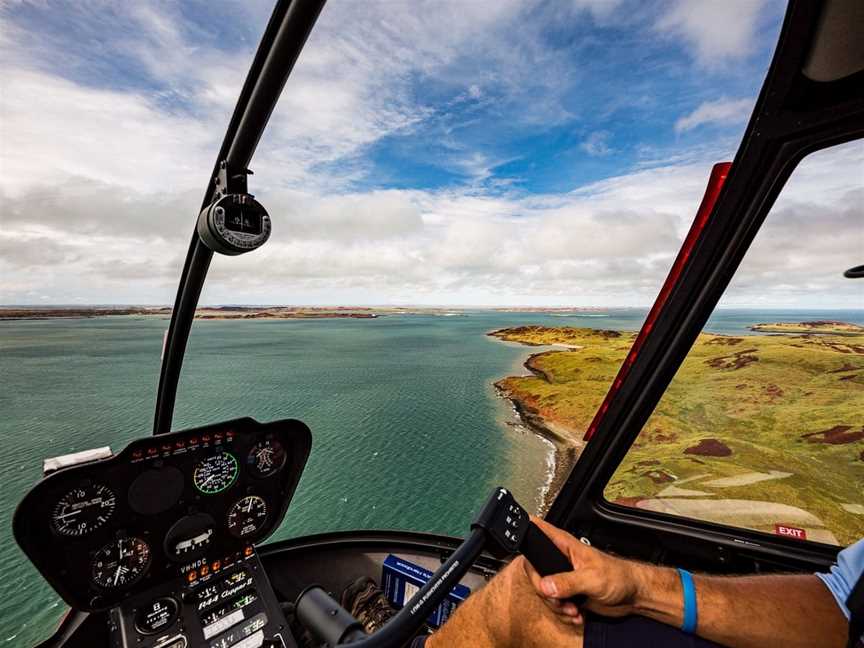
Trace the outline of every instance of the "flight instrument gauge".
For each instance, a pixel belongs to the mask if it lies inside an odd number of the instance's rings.
[[[249,453],[247,457],[247,465],[250,471],[255,477],[262,478],[268,477],[281,469],[285,462],[286,458],[286,453],[282,445],[276,439],[265,439],[258,442]]]
[[[93,483],[83,484],[64,495],[55,505],[51,513],[51,521],[53,529],[59,534],[65,536],[82,536],[102,526],[113,514],[116,504],[115,494],[105,485]]]
[[[95,555],[91,563],[91,578],[93,583],[102,588],[107,589],[119,588],[131,585],[142,577],[150,564],[151,554],[149,545],[142,539],[135,537],[121,537],[101,548]]]
[[[231,256],[238,255],[258,248],[268,240],[271,230],[271,220],[263,206],[248,193],[232,193],[220,197],[200,213],[196,229],[201,239],[212,251]]]
[[[196,465],[193,474],[193,483],[200,492],[206,495],[216,494],[229,488],[235,481],[238,475],[238,463],[236,458],[228,452],[221,452],[204,459]]]
[[[261,496],[251,495],[238,500],[229,511],[227,519],[229,533],[238,538],[243,538],[254,535],[263,527],[267,517],[267,506],[265,501]]]

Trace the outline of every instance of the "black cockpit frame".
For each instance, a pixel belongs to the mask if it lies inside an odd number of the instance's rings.
[[[202,209],[211,203],[216,189],[214,181],[224,160],[227,167],[227,176],[245,176],[259,141],[286,82],[324,5],[326,0],[278,0],[267,26],[245,81],[207,185],[202,203]],[[171,431],[177,388],[189,335],[202,289],[213,253],[202,241],[197,230],[194,229],[182,272],[163,353],[153,427],[153,434],[163,434]]]
[[[864,70],[833,81],[813,81],[803,74],[815,39],[823,24],[825,3],[790,0],[777,48],[753,113],[727,179],[692,250],[622,384],[608,397],[607,408],[581,458],[553,504],[547,518],[560,526],[614,546],[619,552],[659,559],[658,547],[710,556],[709,568],[750,570],[763,568],[775,561],[785,566],[813,567],[830,563],[838,548],[736,529],[613,505],[604,500],[602,491],[650,415],[723,293],[788,177],[801,159],[812,152],[864,136]],[[242,90],[206,189],[202,207],[210,203],[219,162],[226,160],[230,172],[244,174],[283,87],[326,0],[278,0]],[[165,345],[153,430],[155,435],[170,432],[182,362],[195,311],[212,255],[193,230]]]

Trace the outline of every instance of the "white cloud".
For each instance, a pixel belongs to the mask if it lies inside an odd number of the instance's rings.
[[[591,156],[606,156],[614,151],[608,144],[611,134],[607,131],[597,131],[590,134],[581,144],[580,148]]]
[[[532,108],[523,117],[530,122],[553,122],[564,114],[556,89],[567,84],[571,72],[535,42],[536,26],[513,32],[523,3],[431,2],[397,14],[388,3],[331,3],[300,59],[255,160],[253,189],[274,217],[274,234],[263,250],[237,258],[216,257],[203,299],[210,303],[417,303],[627,305],[651,303],[698,205],[716,150],[678,151],[639,169],[563,194],[528,196],[482,190],[504,160],[453,142],[451,163],[467,177],[463,186],[445,190],[355,190],[347,180],[363,177],[365,149],[390,134],[405,132],[438,115],[439,106],[425,106],[411,93],[409,80],[420,77],[450,84],[462,101],[488,101],[494,88],[503,88]],[[3,75],[0,171],[0,301],[13,304],[38,301],[170,303],[204,184],[245,70],[252,48],[230,60],[204,45],[188,50],[172,22],[143,4],[121,47],[169,87],[176,102],[141,92],[101,89],[59,77],[30,56],[15,33],[3,32],[1,47],[16,54]],[[772,240],[799,245],[782,284],[808,282],[813,268],[831,268],[838,262],[820,246],[848,250],[855,241],[848,216],[860,181],[861,154],[844,149],[810,171],[799,197],[784,208],[786,228]],[[744,275],[737,294],[745,300],[780,282],[766,260]],[[714,102],[679,120],[681,132],[704,122],[735,119],[735,110],[721,111]],[[598,130],[582,142],[587,153],[609,153],[609,134]],[[595,19],[606,11],[600,4],[576,2],[572,8],[589,10]],[[815,253],[800,246],[810,239],[821,243]],[[40,57],[62,57],[47,44]],[[466,58],[480,62],[469,70],[460,65]]]
[[[684,164],[672,164],[611,178],[566,194],[526,197],[481,195],[466,189],[440,191],[394,190],[324,196],[314,191],[276,190],[268,197],[275,229],[269,245],[247,256],[215,259],[204,298],[207,303],[399,303],[648,305],[654,297],[697,209],[710,169],[709,160]],[[51,296],[54,301],[121,301],[166,303],[173,292],[191,222],[180,202],[141,193],[118,194],[111,185],[81,183],[64,216],[55,209],[56,200],[68,195],[63,188],[50,188],[3,200],[10,215],[0,235],[0,275],[18,280],[2,287],[4,302],[25,301],[28,290]],[[860,219],[860,173],[864,152],[859,142],[810,157],[793,175],[725,300],[731,304],[752,304],[770,295],[776,302],[829,299],[835,305],[855,298],[855,286],[838,274],[858,261],[864,242]],[[826,286],[825,292],[806,294],[805,286]],[[182,212],[179,223],[171,221],[175,212]],[[110,220],[122,208],[125,218]],[[58,262],[44,264],[46,254]],[[156,226],[148,237],[146,226]]]
[[[86,88],[66,80],[37,71],[9,69],[4,71],[0,104],[4,153],[0,158],[2,166],[2,187],[7,192],[18,193],[28,186],[55,183],[76,176],[146,190],[171,190],[197,185],[203,187],[202,170],[212,167],[212,150],[218,150],[219,127],[206,119],[171,114],[157,108],[149,97],[133,93]]]
[[[750,99],[739,99],[735,100],[723,98],[719,100],[704,102],[688,115],[683,116],[676,121],[674,128],[677,133],[685,132],[706,124],[720,124],[724,125],[745,123],[751,114],[754,102]]]
[[[732,62],[746,58],[761,44],[758,39],[758,23],[762,12],[769,0],[676,0],[669,5],[669,10],[657,20],[655,27],[659,32],[683,39],[694,55],[698,63],[705,68],[719,69]]]

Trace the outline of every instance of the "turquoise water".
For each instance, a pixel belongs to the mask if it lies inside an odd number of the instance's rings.
[[[522,370],[520,365],[531,349],[498,342],[484,334],[496,328],[529,324],[588,326],[600,328],[638,329],[645,311],[621,310],[603,316],[481,312],[451,317],[424,315],[390,316],[371,320],[201,321],[194,326],[177,402],[175,429],[248,415],[264,421],[287,417],[302,418],[313,431],[313,451],[296,496],[275,539],[323,531],[358,528],[403,528],[461,535],[491,486],[509,485],[524,502],[536,504],[548,470],[548,445],[509,423],[509,407],[494,395],[493,381]],[[4,482],[0,498],[0,645],[28,646],[50,633],[63,607],[26,561],[11,537],[10,522],[14,506],[29,486],[40,477],[42,458],[104,445],[120,450],[130,439],[150,434],[165,319],[119,317],[94,319],[0,322],[0,371],[4,381],[0,401],[0,473]],[[837,319],[864,324],[864,312],[727,311],[716,314],[708,328],[714,332],[743,333],[753,322],[812,319]]]

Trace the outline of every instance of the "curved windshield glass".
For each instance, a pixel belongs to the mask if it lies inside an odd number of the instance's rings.
[[[632,507],[761,531],[799,540],[846,546],[864,536],[864,282],[843,277],[844,270],[860,264],[864,247],[864,222],[861,215],[864,142],[859,141],[813,154],[802,161],[782,191],[726,293],[604,493],[610,501]]]
[[[490,487],[505,483],[530,507],[544,512],[581,451],[582,437],[690,224],[713,162],[732,156],[761,82],[780,14],[754,14],[751,27],[764,45],[735,53],[728,42],[715,44],[731,67],[717,68],[704,44],[693,45],[681,15],[624,17],[622,6],[558,8],[460,3],[422,11],[415,4],[386,3],[328,4],[300,58],[258,150],[250,185],[273,218],[273,235],[261,250],[239,257],[214,259],[201,303],[220,309],[201,310],[193,330],[178,399],[175,425],[195,425],[215,417],[302,418],[313,429],[313,453],[279,537],[329,530],[384,527],[461,534]]]
[[[712,163],[733,157],[761,83],[782,18],[779,5],[756,3],[735,10],[626,2],[328,2],[253,158],[250,190],[272,216],[272,236],[263,248],[238,257],[214,257],[179,386],[174,429],[242,416],[303,419],[313,431],[313,453],[277,539],[311,532],[378,527],[461,534],[492,485],[507,485],[527,507],[543,513],[580,452],[582,435],[668,270],[701,198]],[[200,197],[271,8],[255,3],[89,4],[3,4],[0,176],[0,371],[2,375],[0,534],[0,639],[25,646],[48,633],[63,607],[9,538],[10,518],[23,493],[40,477],[42,458],[109,444],[114,449],[150,433],[163,339]]]

